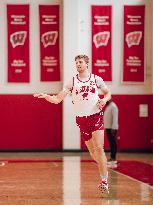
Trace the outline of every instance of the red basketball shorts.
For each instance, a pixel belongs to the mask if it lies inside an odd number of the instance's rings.
[[[76,122],[78,127],[80,128],[81,136],[82,137],[84,141],[88,141],[92,136],[92,132],[96,131],[97,130],[104,130],[103,119],[103,113],[102,111],[100,112],[89,116],[77,117],[76,118]]]

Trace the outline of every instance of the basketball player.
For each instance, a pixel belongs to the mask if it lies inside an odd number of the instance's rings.
[[[100,178],[100,183],[98,187],[103,196],[105,196],[109,193],[108,186],[107,160],[105,155],[103,145],[104,147],[104,135],[103,114],[102,109],[106,102],[111,99],[111,94],[109,90],[105,84],[102,78],[96,75],[90,73],[88,69],[89,60],[88,56],[84,55],[79,55],[75,57],[76,67],[78,74],[72,78],[72,80],[65,85],[62,91],[61,91],[56,95],[51,96],[47,94],[42,93],[38,94],[34,94],[34,97],[43,98],[52,103],[57,104],[61,102],[65,98],[67,94],[71,92],[72,96],[72,100],[74,111],[76,115],[76,122],[80,129],[81,135],[87,147],[92,158],[97,162],[99,170]],[[102,99],[99,98],[98,93],[99,89],[101,90],[104,96]]]

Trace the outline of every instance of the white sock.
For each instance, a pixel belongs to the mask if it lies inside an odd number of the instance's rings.
[[[103,181],[103,179],[106,180],[108,179],[108,171],[106,175],[100,175],[100,177]]]

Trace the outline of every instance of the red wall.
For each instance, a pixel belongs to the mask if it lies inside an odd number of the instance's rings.
[[[62,149],[62,104],[54,105],[47,102],[42,99],[35,98],[31,95],[0,95],[0,139],[0,150],[18,150],[43,149]],[[118,139],[118,144],[119,150],[151,150],[151,137],[153,137],[153,95],[114,95],[113,98],[119,108],[119,131],[118,135],[121,139]],[[148,104],[149,110],[149,114],[148,118],[139,118],[139,104]],[[107,138],[105,135],[105,148],[109,149]],[[84,143],[81,141],[81,148],[85,149]]]
[[[4,150],[7,149],[12,150],[21,149],[62,149],[62,104],[56,105],[51,104],[42,99],[37,99],[30,95],[0,95],[0,150]]]
[[[120,151],[127,150],[151,150],[151,138],[153,134],[152,125],[153,114],[152,109],[153,107],[152,102],[152,96],[150,95],[113,95],[113,98],[119,108],[119,123],[118,144],[118,148]],[[141,117],[140,119],[139,114],[139,104],[148,104],[149,111],[149,115],[147,118]],[[105,136],[105,150],[109,149],[109,147],[106,135]],[[85,148],[83,141],[82,143],[81,141],[81,145],[84,150]]]

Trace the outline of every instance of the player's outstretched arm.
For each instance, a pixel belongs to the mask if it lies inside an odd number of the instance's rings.
[[[61,102],[66,97],[67,93],[68,92],[66,92],[64,90],[60,91],[57,95],[51,95],[53,96],[43,93],[34,94],[33,96],[39,98],[43,98],[49,102],[52,103],[57,104]]]

